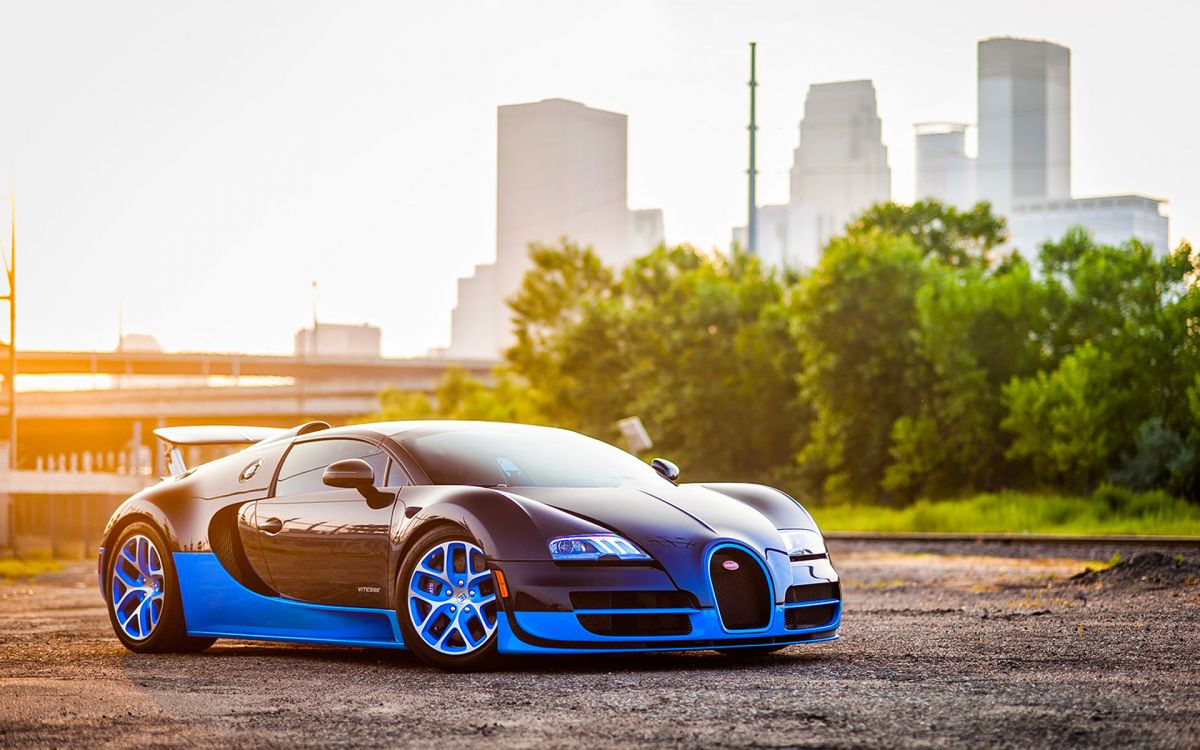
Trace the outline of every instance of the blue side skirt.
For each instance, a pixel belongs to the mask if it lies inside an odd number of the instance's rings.
[[[212,553],[174,553],[173,557],[178,574],[188,635],[203,637],[236,638],[369,647],[404,648],[395,611],[388,610],[320,605],[261,595],[244,587],[231,576]]]
[[[392,610],[312,604],[279,597],[263,596],[242,586],[224,568],[213,553],[173,553],[178,576],[188,634],[192,636],[383,648],[405,648],[396,613]],[[501,653],[522,654],[669,651],[758,646],[834,640],[840,619],[840,605],[835,619],[830,625],[798,631],[782,628],[784,606],[780,607],[773,627],[754,633],[724,631],[714,610],[688,610],[694,631],[686,637],[642,638],[637,646],[619,642],[625,639],[597,636],[582,629],[574,613],[518,612],[515,616],[518,627],[514,628],[508,613],[498,612],[498,647]],[[518,631],[532,640],[553,639],[564,645],[530,642],[519,637]],[[748,638],[758,641],[760,637],[773,643],[746,643]]]

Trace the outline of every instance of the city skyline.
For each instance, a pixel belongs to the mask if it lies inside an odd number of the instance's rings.
[[[1082,29],[1076,22],[1096,4],[1015,5],[951,16],[930,2],[906,5],[900,22],[886,5],[858,4],[836,10],[767,3],[742,6],[619,5],[582,31],[547,40],[540,32],[586,13],[589,6],[526,5],[527,23],[456,61],[455,41],[469,47],[490,19],[516,17],[489,7],[417,17],[407,10],[363,4],[352,13],[327,4],[289,14],[282,5],[225,6],[151,13],[139,4],[55,6],[3,3],[13,38],[0,54],[0,92],[14,113],[0,125],[0,182],[15,164],[21,284],[19,344],[24,348],[112,349],[123,297],[125,330],[154,334],[166,350],[288,351],[295,331],[311,318],[311,278],[319,279],[321,320],[380,325],[385,355],[416,355],[448,343],[456,279],[495,259],[495,107],[559,96],[629,116],[629,206],[662,206],[667,240],[723,249],[745,211],[746,42],[759,42],[759,205],[785,201],[791,152],[808,85],[867,77],[875,83],[896,200],[914,199],[913,124],[924,120],[974,121],[976,41],[987,36],[1013,35],[1052,39],[1073,50],[1072,192],[1077,195],[1148,193],[1170,200],[1171,244],[1200,234],[1200,191],[1188,178],[1199,160],[1188,127],[1198,105],[1181,97],[1200,56],[1179,38],[1196,11],[1149,3],[1128,24]],[[210,300],[229,296],[246,300],[237,314],[212,314]],[[386,300],[378,291],[399,279],[403,293]],[[908,51],[903,71],[887,63]],[[429,40],[449,39],[444,51]]]
[[[504,105],[497,112],[497,145],[496,262],[476,266],[471,276],[460,279],[452,317],[450,346],[443,353],[458,357],[498,357],[515,342],[505,301],[517,292],[527,271],[533,267],[529,254],[530,243],[553,244],[565,236],[590,247],[608,267],[621,267],[662,242],[662,212],[657,209],[631,209],[628,203],[628,118],[624,114],[595,109],[578,102],[558,98]]]

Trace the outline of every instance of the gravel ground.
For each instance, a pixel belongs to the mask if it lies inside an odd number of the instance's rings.
[[[845,582],[846,609],[840,642],[794,647],[757,661],[739,662],[713,653],[555,658],[522,661],[488,674],[448,675],[425,668],[403,653],[222,641],[202,655],[139,656],[124,651],[110,632],[91,564],[79,564],[39,578],[0,586],[0,747],[30,746],[417,746],[446,742],[493,747],[606,747],[660,745],[705,747],[998,746],[1027,747],[1200,746],[1200,565],[1150,553],[1114,570],[1073,579],[1085,563],[1017,545],[912,552],[876,542],[836,545],[833,556]]]

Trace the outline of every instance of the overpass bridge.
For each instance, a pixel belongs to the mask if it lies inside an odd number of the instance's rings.
[[[17,392],[17,406],[20,468],[58,467],[87,458],[100,466],[100,457],[108,457],[107,463],[128,464],[132,454],[135,467],[147,456],[157,464],[157,444],[151,433],[157,427],[181,424],[230,423],[290,426],[315,418],[339,425],[379,409],[378,394],[387,388],[431,393],[449,368],[458,367],[474,377],[488,381],[497,361],[438,358],[347,358],[201,353],[17,351],[18,375],[111,376],[111,386],[72,390],[34,390]],[[7,425],[7,403],[0,403],[0,424]]]
[[[389,383],[405,390],[427,390],[451,367],[461,367],[475,377],[487,377],[498,362],[483,359],[415,358],[347,358],[193,352],[172,353],[131,352],[35,351],[17,350],[17,372],[21,375],[76,374],[95,375],[143,375],[209,377],[214,376],[239,377],[284,377],[302,380],[338,380],[357,379]],[[7,348],[0,344],[0,356],[6,356]]]

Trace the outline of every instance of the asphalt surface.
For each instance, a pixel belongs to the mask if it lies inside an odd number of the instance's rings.
[[[554,658],[518,661],[497,672],[470,675],[443,675],[401,653],[224,641],[200,655],[141,656],[125,652],[111,633],[89,563],[31,580],[0,585],[0,747],[117,746],[124,748],[167,746],[320,747],[362,746],[611,747],[659,745],[693,747],[924,747],[1200,746],[1200,565],[1149,554],[1115,570],[1071,580],[1083,563],[1015,545],[956,548],[946,555],[897,551],[883,544],[846,542],[832,550],[845,586],[846,602],[841,641],[795,647],[756,661],[736,661],[714,653]]]

